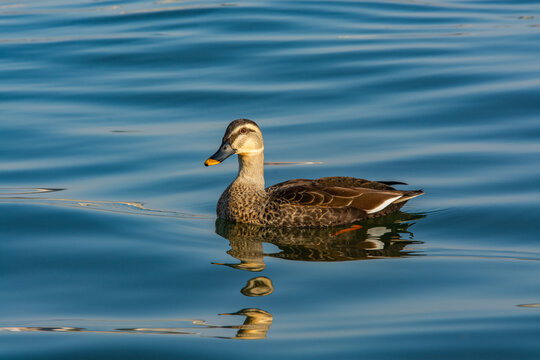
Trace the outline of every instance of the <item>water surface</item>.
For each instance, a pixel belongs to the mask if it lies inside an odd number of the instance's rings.
[[[8,1],[0,1],[0,236],[0,357],[8,359],[183,358],[314,358],[443,359],[447,358],[536,359],[540,356],[539,221],[540,217],[540,7],[535,1],[268,1],[223,3],[212,1]],[[266,160],[271,163],[294,162],[265,168],[267,185],[293,178],[313,178],[336,175],[408,182],[410,189],[423,188],[426,194],[409,202],[400,214],[364,223],[359,230],[273,230],[216,221],[214,204],[236,172],[235,159],[207,169],[202,162],[216,150],[228,122],[242,116],[257,121],[265,134]]]

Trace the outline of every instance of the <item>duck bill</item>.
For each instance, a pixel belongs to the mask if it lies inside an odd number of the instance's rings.
[[[235,151],[230,145],[229,141],[225,141],[221,146],[218,151],[207,159],[204,164],[206,166],[216,165],[220,163],[235,153]]]

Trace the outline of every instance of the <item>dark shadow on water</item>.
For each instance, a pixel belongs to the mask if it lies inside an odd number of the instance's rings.
[[[391,215],[367,221],[354,226],[345,226],[326,228],[277,228],[230,222],[222,219],[216,219],[216,233],[230,241],[231,248],[227,253],[240,261],[240,263],[228,264],[220,264],[243,270],[254,271],[262,271],[265,267],[264,256],[289,260],[304,261],[346,261],[375,259],[422,255],[416,250],[412,249],[409,245],[420,244],[424,242],[414,240],[410,228],[417,220],[427,216],[423,214],[411,214],[399,212]],[[265,253],[263,249],[263,243],[275,245],[280,251]]]

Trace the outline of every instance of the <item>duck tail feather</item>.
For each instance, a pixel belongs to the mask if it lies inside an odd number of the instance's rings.
[[[425,193],[424,192],[423,190],[414,190],[410,191],[407,191],[403,192],[403,197],[400,198],[395,201],[394,203],[399,203],[407,201],[413,198],[421,195]]]

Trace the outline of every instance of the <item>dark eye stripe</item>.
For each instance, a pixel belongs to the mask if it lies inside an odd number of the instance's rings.
[[[240,134],[244,135],[250,132],[255,132],[255,130],[249,128],[243,127],[245,128],[241,128],[241,130],[236,134]]]
[[[227,133],[225,137],[224,135],[223,141],[225,141],[228,139],[232,142],[240,135],[244,135],[250,133],[248,132],[252,132],[255,133],[256,131],[252,129],[246,128],[242,128],[241,130],[236,132],[234,135],[228,135]],[[244,133],[241,131],[245,129],[246,130]]]

